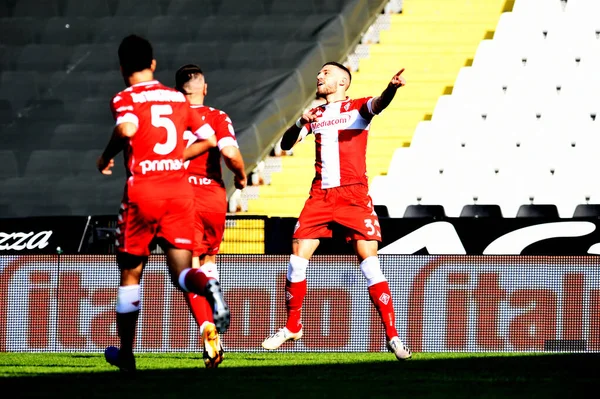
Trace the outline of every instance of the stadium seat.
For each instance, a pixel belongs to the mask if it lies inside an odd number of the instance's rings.
[[[89,71],[94,72],[119,71],[119,65],[117,51],[114,45],[106,44],[85,44],[81,45],[75,46],[69,57],[69,66],[79,72]],[[121,37],[119,41],[123,38]]]
[[[102,130],[101,126],[95,123],[61,123],[52,132],[48,149],[83,151],[87,150],[91,147],[95,147],[100,148],[107,143],[110,132]],[[96,159],[102,151],[96,152]]]
[[[6,71],[1,73],[0,82],[0,99],[10,101],[13,112],[16,114],[20,113],[25,106],[36,100],[40,97],[37,75],[35,72],[28,72]]]
[[[74,166],[72,162],[71,151],[67,150],[60,150],[38,149],[36,150],[32,150],[26,165],[23,176],[33,178],[47,178],[51,179],[74,174]]]
[[[403,216],[405,218],[425,218],[440,219],[446,217],[445,212],[443,206],[439,205],[427,205],[413,204],[408,206]]]
[[[105,98],[93,97],[89,97],[82,100],[77,103],[72,103],[69,105],[77,109],[73,121],[77,123],[94,123],[102,125],[111,124],[113,121],[109,106],[111,96],[117,93],[115,92]]]
[[[66,0],[64,11],[64,17],[82,17],[99,18],[111,16],[112,14],[110,9],[108,0],[88,0],[84,1],[78,0]]]
[[[141,18],[126,16],[116,17],[111,16],[97,19],[94,35],[94,42],[100,45],[107,45],[112,49],[112,55],[109,60],[118,60],[117,55],[118,44],[122,41],[123,38],[131,34],[135,34],[146,37],[149,28],[149,24],[147,20]],[[92,49],[88,46],[81,47],[87,51]],[[102,63],[103,67],[107,63]]]
[[[118,0],[116,3],[115,16],[118,17],[126,16],[129,17],[133,16],[138,17],[155,17],[161,15],[162,12],[157,0],[146,0],[142,1],[136,0]]]
[[[0,168],[0,180],[5,179],[11,178],[19,176],[17,158],[15,154],[12,150],[0,150],[0,165],[2,165],[2,168]]]
[[[191,23],[191,20],[173,16],[156,16],[150,21],[147,31],[146,38],[155,46],[154,44],[163,42],[172,43],[179,43],[188,42],[193,40],[192,26],[198,25],[203,27],[205,19]]]
[[[0,98],[0,126],[6,125],[10,123],[14,120],[15,115],[10,101],[6,99]]]
[[[171,69],[176,69],[183,65],[191,63],[199,63],[202,69],[208,72],[221,68],[224,63],[224,59],[230,48],[225,42],[194,42],[192,43],[185,43],[177,46],[177,51],[174,56],[171,63],[172,67]]]
[[[194,20],[199,17],[202,18],[215,14],[215,9],[214,2],[211,0],[171,0],[166,11],[166,15],[175,16],[183,16],[191,18]]]
[[[559,214],[556,205],[552,204],[524,204],[520,206],[516,215],[517,218],[559,218]]]
[[[216,10],[216,15],[228,15],[232,14],[248,16],[262,15],[266,14],[266,6],[267,0],[257,0],[253,1],[237,0],[223,0],[218,2],[218,6]]]
[[[271,5],[269,9],[269,14],[282,15],[303,15],[316,14],[318,7],[313,0],[307,0],[303,1],[274,1]]]
[[[12,17],[43,17],[45,18],[58,16],[60,15],[59,6],[59,0],[17,0],[12,13]]]
[[[503,217],[501,209],[499,205],[495,204],[467,204],[461,209],[460,217],[469,218],[501,218]]]
[[[96,19],[83,17],[55,17],[47,20],[40,34],[40,43],[45,44],[54,44],[70,46],[75,46],[81,44],[88,44],[92,42],[96,26]]]
[[[67,65],[68,58],[71,52],[70,48],[59,45],[41,44],[31,44],[23,47],[16,60],[15,66],[17,70],[24,71],[43,71],[48,72],[53,71],[64,70]]]
[[[600,204],[578,204],[575,209],[572,217],[577,218],[600,218]]]
[[[19,18],[0,18],[0,36],[4,45],[17,46],[33,44],[39,41],[40,20],[32,17],[23,17]]]
[[[252,34],[252,27],[256,18],[249,17],[242,15],[224,15],[220,16],[209,16],[201,18],[203,23],[193,24],[190,28],[194,42],[221,42],[229,44],[233,42],[251,40]]]

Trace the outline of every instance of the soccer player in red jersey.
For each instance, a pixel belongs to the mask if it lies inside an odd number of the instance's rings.
[[[211,127],[193,110],[183,94],[154,80],[153,74],[156,67],[151,44],[142,37],[131,35],[123,39],[118,50],[121,72],[127,88],[114,96],[111,103],[111,108],[116,124],[111,137],[104,151],[97,161],[97,168],[102,174],[111,175],[115,156],[123,149],[127,178],[118,218],[117,239],[117,262],[120,269],[120,284],[117,295],[116,308],[117,329],[120,340],[120,348],[108,347],[105,351],[106,360],[124,372],[132,372],[137,369],[133,352],[135,334],[141,303],[140,284],[144,267],[150,254],[150,244],[155,238],[165,251],[169,271],[173,284],[183,292],[192,292],[206,297],[210,304],[217,328],[222,332],[228,328],[230,315],[218,281],[201,270],[192,268],[192,254],[194,235],[194,194],[188,182],[183,160],[185,147],[184,133],[187,129],[200,138],[209,138],[203,142],[207,149],[216,144]]]
[[[327,62],[317,74],[317,96],[326,100],[325,104],[313,108],[303,114],[284,134],[281,144],[282,150],[289,150],[310,133],[315,135],[316,151],[315,174],[309,196],[298,219],[293,236],[293,252],[289,261],[285,290],[287,321],[285,326],[263,341],[262,346],[268,350],[278,349],[285,341],[301,339],[303,333],[301,319],[301,307],[307,291],[306,270],[309,261],[319,244],[319,239],[332,237],[331,223],[336,223],[346,228],[346,241],[351,242],[360,263],[360,268],[367,282],[369,296],[384,325],[388,348],[399,360],[411,358],[411,352],[398,337],[391,293],[386,279],[382,272],[377,254],[381,233],[379,222],[369,195],[366,168],[367,137],[372,118],[380,113],[390,104],[398,89],[407,83],[402,76],[403,69],[393,76],[386,89],[377,97],[350,99],[345,94],[351,83],[351,72],[344,66],[335,62]]]
[[[194,143],[195,136],[191,135],[190,143],[186,149],[184,158],[191,161],[187,167],[188,181],[193,189],[195,198],[195,241],[193,252],[194,267],[203,271],[207,275],[219,279],[218,270],[215,263],[224,234],[227,208],[227,196],[221,168],[221,155],[225,164],[234,173],[234,184],[237,189],[244,189],[247,181],[244,163],[235,135],[231,119],[224,111],[203,105],[207,91],[207,86],[203,72],[198,65],[189,64],[181,67],[175,74],[176,89],[185,94],[190,102],[192,110],[199,117],[209,123],[215,132],[217,146],[205,151],[204,142]],[[207,367],[215,367],[223,361],[223,350],[218,332],[213,321],[211,308],[205,297],[189,292],[183,294],[200,329],[204,345],[203,357]]]

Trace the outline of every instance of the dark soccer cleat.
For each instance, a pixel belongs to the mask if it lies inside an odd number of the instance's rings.
[[[215,279],[211,279],[206,286],[206,297],[213,311],[213,321],[219,333],[223,333],[226,332],[230,324],[230,310],[224,298],[219,282]]]
[[[108,363],[119,368],[121,372],[126,373],[134,373],[136,370],[136,365],[135,358],[133,354],[125,354],[119,349],[113,346],[110,346],[105,349],[104,353],[105,359]]]

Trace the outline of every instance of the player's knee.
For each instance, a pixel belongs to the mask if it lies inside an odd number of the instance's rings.
[[[295,255],[291,255],[289,263],[288,262],[287,280],[291,282],[300,282],[306,280],[306,272],[307,266],[309,261],[306,259]]]
[[[147,256],[132,255],[128,253],[122,252],[118,252],[116,257],[119,268],[127,270],[134,269],[147,262],[148,258]]]
[[[212,262],[208,262],[200,266],[200,270],[209,278],[213,278],[217,280],[219,280],[219,273],[216,264]]]
[[[116,308],[116,313],[131,313],[140,310],[140,302],[141,298],[140,291],[140,285],[129,285],[127,286],[120,286],[118,290]]]
[[[371,286],[378,283],[382,282],[387,281],[380,267],[379,257],[375,256],[371,256],[361,261],[360,266],[361,270],[364,276],[367,280],[367,286]]]

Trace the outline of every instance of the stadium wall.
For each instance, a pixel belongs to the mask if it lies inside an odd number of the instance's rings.
[[[400,334],[415,352],[494,352],[533,351],[596,352],[600,350],[600,264],[596,256],[560,256],[380,255],[382,268],[390,283]],[[0,351],[55,352],[97,352],[117,343],[114,309],[119,275],[113,255],[0,255]],[[370,301],[356,258],[349,255],[316,255],[308,269],[308,293],[304,307],[305,336],[302,340],[282,346],[283,351],[385,351],[383,329]],[[219,265],[222,283],[232,311],[232,326],[222,337],[226,351],[262,351],[260,344],[265,337],[284,324],[284,286],[288,255],[221,255]],[[162,255],[152,255],[146,268],[142,291],[142,310],[135,349],[140,352],[201,351],[197,329],[188,313],[182,296],[170,283]]]

